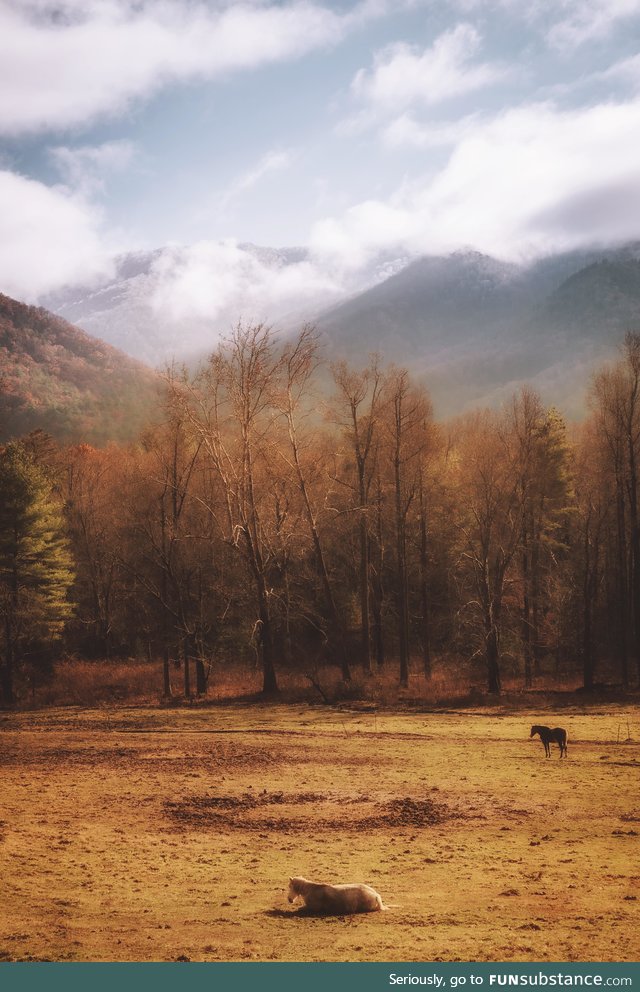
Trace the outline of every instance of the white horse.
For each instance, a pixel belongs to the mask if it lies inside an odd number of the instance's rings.
[[[293,877],[289,879],[288,900],[291,904],[298,898],[310,913],[339,915],[379,911],[391,908],[384,905],[381,896],[370,886],[363,884],[345,884],[335,885],[313,882],[301,877]]]

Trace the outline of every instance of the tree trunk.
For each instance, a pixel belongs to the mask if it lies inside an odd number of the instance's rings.
[[[380,669],[384,666],[385,656],[383,620],[384,587],[383,582],[384,556],[384,549],[382,519],[382,496],[379,482],[378,485],[376,516],[376,546],[377,550],[372,579],[372,607],[373,621],[372,632],[374,652],[377,667]]]
[[[585,690],[590,691],[593,689],[594,681],[594,672],[591,613],[590,590],[585,590],[584,597],[583,624],[583,685]]]
[[[619,471],[616,471],[616,514],[617,536],[616,548],[617,556],[616,567],[617,577],[617,624],[616,651],[618,666],[623,683],[626,688],[629,682],[627,633],[628,617],[628,598],[626,564],[627,559],[624,496],[623,487]]]
[[[168,555],[166,531],[166,518],[163,492],[160,498],[160,521],[162,561],[161,584],[161,599],[163,610],[162,621],[164,645],[163,650],[163,695],[165,699],[171,698],[171,693],[169,659],[169,647],[170,615],[168,589],[168,578],[166,564],[168,560]]]
[[[190,662],[188,649],[185,644],[183,661],[184,665],[184,698],[188,700],[191,698],[190,675]]]
[[[585,562],[584,567],[583,598],[583,687],[589,691],[593,689],[594,679],[593,647],[592,638],[592,618],[590,549],[588,526],[585,532],[584,547]]]
[[[245,539],[249,564],[255,581],[260,629],[263,681],[262,693],[266,696],[278,694],[278,688],[275,667],[275,653],[272,620],[269,606],[267,586],[265,576],[265,566],[258,537],[259,527],[253,487],[253,468],[248,445],[245,439],[245,467],[247,483],[247,501],[249,509],[248,517],[243,522],[243,532]]]
[[[260,639],[262,662],[263,683],[262,692],[265,696],[278,694],[278,688],[275,667],[275,655],[272,622],[268,602],[266,586],[263,573],[259,573],[256,578],[258,597],[258,604],[260,623]]]
[[[540,601],[540,540],[537,534],[533,540],[531,556],[531,630],[530,643],[533,660],[533,668],[534,676],[538,678],[542,675],[542,647],[540,641],[540,612],[541,608]]]
[[[361,618],[361,654],[363,670],[367,674],[371,673],[370,614],[369,572],[369,540],[366,513],[362,507],[360,513],[359,531],[360,543],[360,596]],[[361,500],[365,494],[361,493]]]
[[[13,675],[14,647],[10,619],[6,616],[5,623],[5,656],[4,663],[0,668],[0,686],[3,704],[7,706],[11,706],[15,703],[15,698],[13,686]]]
[[[198,654],[195,659],[196,673],[196,692],[198,696],[204,696],[207,691],[207,683],[205,667],[202,659]]]
[[[171,698],[170,669],[169,647],[166,641],[163,650],[163,698],[167,699]]]
[[[490,622],[486,637],[486,653],[488,684],[488,692],[492,694],[500,695],[501,691],[501,680],[499,664],[499,657],[498,634],[495,624]]]
[[[383,598],[381,581],[379,577],[375,574],[373,586],[372,609],[372,635],[374,655],[377,668],[380,669],[384,668],[385,657],[384,634],[382,616],[382,608]]]
[[[632,608],[634,643],[634,653],[639,681],[640,679],[640,523],[638,519],[637,474],[635,450],[631,432],[629,430],[628,445],[629,491],[631,539],[632,570],[631,574],[632,596]]]
[[[307,487],[306,480],[300,460],[292,407],[290,401],[287,415],[290,440],[299,489],[302,496],[308,525],[312,540],[328,609],[333,626],[331,640],[336,648],[343,681],[348,683],[352,680],[348,661],[343,624],[336,604],[326,563],[321,539],[317,526]]]
[[[399,658],[400,666],[400,685],[404,688],[408,687],[409,669],[409,640],[408,609],[405,522],[402,510],[400,462],[397,456],[395,461],[396,533],[397,579],[398,605]]]
[[[496,596],[491,594],[491,588],[488,578],[485,573],[486,586],[482,598],[484,605],[485,642],[485,653],[487,669],[487,679],[488,693],[500,695],[501,691],[501,677],[499,659],[500,655],[499,642],[499,628],[498,623],[501,605]]]
[[[431,679],[432,673],[431,650],[430,611],[428,581],[428,535],[423,483],[421,477],[420,482],[420,584],[422,616],[422,643],[423,665],[424,674],[427,680]]]
[[[523,591],[521,634],[523,647],[524,666],[525,688],[531,688],[533,681],[533,674],[531,640],[531,615],[529,593],[530,578],[529,573],[529,557],[526,531],[523,537],[524,549],[522,553],[522,569]]]

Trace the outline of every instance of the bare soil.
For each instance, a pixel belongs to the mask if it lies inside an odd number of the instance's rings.
[[[488,711],[385,714],[306,706],[225,706],[203,709],[60,709],[0,716],[0,960],[502,961],[636,961],[640,959],[640,714],[637,708],[612,703],[592,712],[565,710],[559,718],[548,713]],[[300,874],[317,881],[371,883],[395,909],[353,917],[309,917],[286,903],[288,876]],[[541,741],[528,739],[532,722],[567,728],[570,757],[546,759]]]

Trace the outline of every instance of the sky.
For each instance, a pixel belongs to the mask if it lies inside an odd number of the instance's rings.
[[[640,0],[246,0],[0,0],[0,291],[32,303],[63,286],[109,278],[118,253],[183,245],[180,272],[165,273],[167,285],[212,303],[211,273],[216,267],[240,295],[245,282],[268,276],[249,269],[239,243],[308,247],[309,257],[269,287],[274,296],[338,290],[379,257],[445,253],[469,247],[506,259],[521,260],[560,250],[640,239]]]

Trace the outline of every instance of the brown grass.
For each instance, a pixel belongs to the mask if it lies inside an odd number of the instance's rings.
[[[29,704],[38,706],[111,704],[126,701],[136,705],[157,700],[162,690],[162,674],[160,664],[131,659],[123,659],[92,661],[72,658],[56,663],[50,680],[36,687],[35,693],[27,699]]]
[[[280,699],[284,702],[374,705],[381,708],[409,709],[495,705],[495,698],[487,696],[484,683],[461,659],[439,659],[430,680],[425,680],[419,660],[413,659],[408,689],[399,688],[397,665],[391,662],[383,671],[364,676],[358,668],[354,670],[351,684],[344,685],[337,668],[328,666],[306,671],[303,664],[299,670],[279,671]],[[22,703],[29,708],[70,705],[87,706],[120,704],[141,705],[168,704],[162,697],[162,666],[160,660],[119,659],[88,661],[71,657],[55,664],[51,679],[37,685],[34,691],[22,690]],[[566,676],[558,677],[547,674],[526,691],[519,676],[503,679],[502,705],[519,708],[531,706],[533,698],[537,707],[571,705],[580,697],[579,678]],[[207,694],[200,699],[191,698],[189,704],[206,705],[259,698],[261,688],[261,674],[256,668],[246,665],[216,666],[211,675]],[[172,698],[168,705],[184,706],[182,670],[171,666]],[[606,691],[595,695],[609,700],[623,697],[622,692]],[[192,688],[196,676],[192,673]]]
[[[637,907],[640,896],[638,774],[640,767],[640,711],[631,705],[604,704],[589,712],[569,706],[560,716],[537,709],[514,714],[501,709],[402,713],[291,704],[284,706],[220,704],[213,707],[57,709],[0,715],[2,813],[0,848],[3,895],[0,905],[0,960],[467,960],[634,961],[640,952]],[[316,880],[369,882],[397,909],[361,917],[306,919],[288,907],[285,894],[288,877],[299,873]],[[531,723],[563,724],[569,732],[569,759],[545,758],[541,742],[527,738]]]

